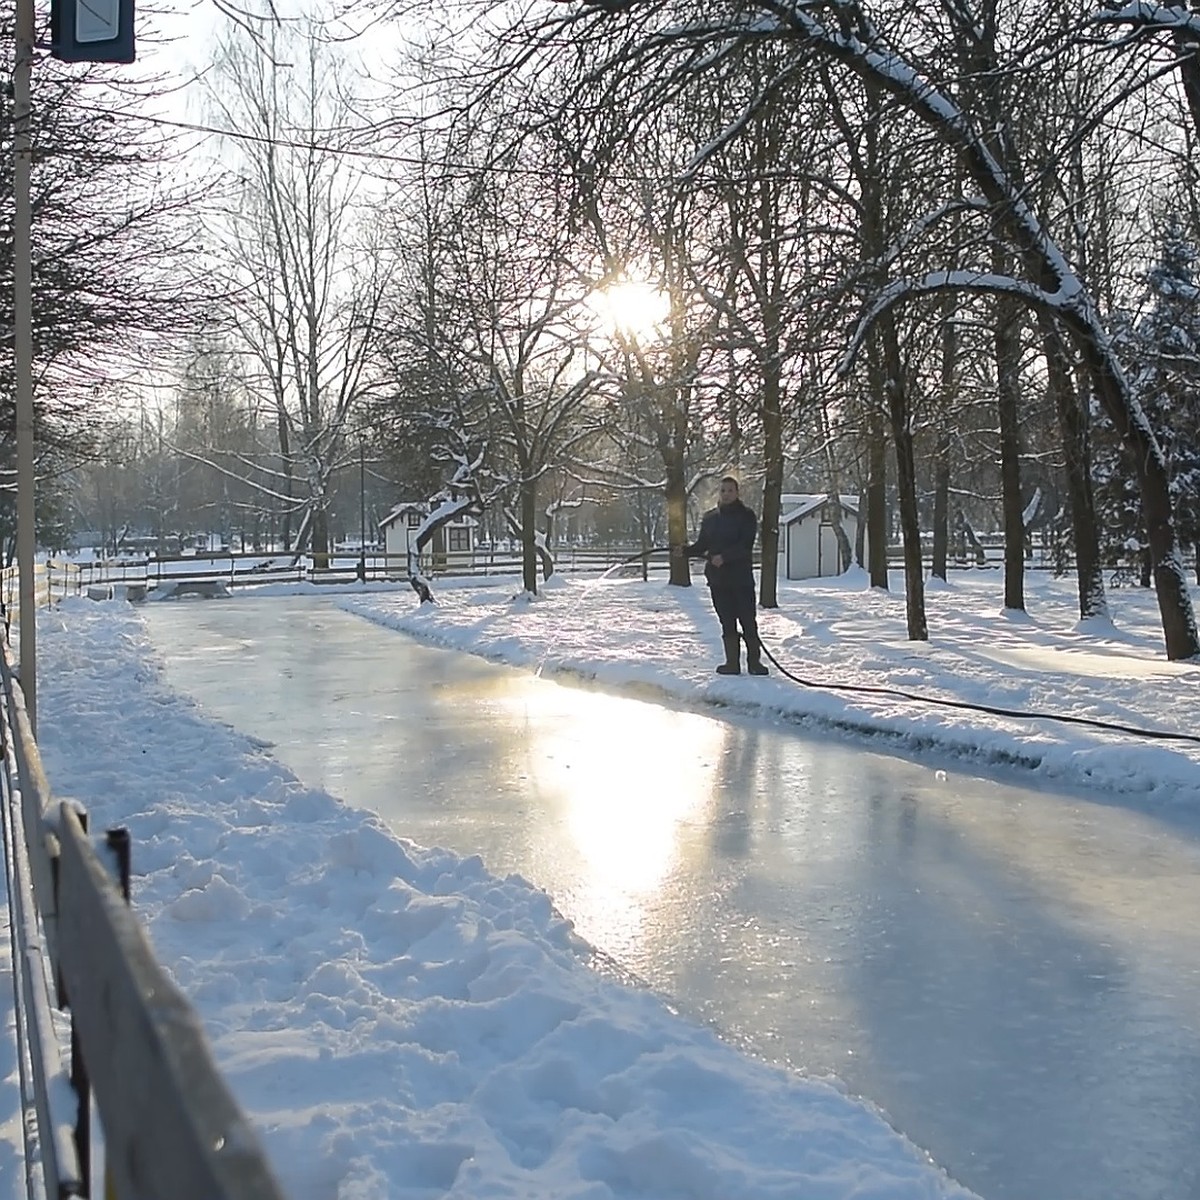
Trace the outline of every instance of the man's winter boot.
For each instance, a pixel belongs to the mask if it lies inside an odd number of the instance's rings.
[[[740,640],[738,635],[723,636],[726,659],[724,663],[716,667],[716,673],[723,675],[740,675]]]
[[[769,670],[761,660],[762,647],[760,640],[756,639],[747,643],[747,654],[748,674],[755,676],[765,676],[769,674]]]

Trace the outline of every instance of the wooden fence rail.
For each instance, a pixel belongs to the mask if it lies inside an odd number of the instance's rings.
[[[113,1200],[283,1200],[254,1133],[217,1072],[197,1015],[160,965],[118,882],[87,834],[86,817],[77,805],[51,796],[29,724],[8,643],[0,661],[3,751],[0,781],[11,914],[16,1031],[26,1143],[26,1194],[39,1200],[91,1195],[90,1112],[93,1093],[105,1146],[104,1195]],[[56,1006],[70,1012],[70,1047],[62,1043],[51,1012]],[[110,831],[106,842],[125,848],[124,831]]]

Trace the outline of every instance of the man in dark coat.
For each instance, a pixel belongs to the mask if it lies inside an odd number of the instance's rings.
[[[726,658],[715,670],[722,675],[740,675],[739,623],[746,644],[748,670],[751,675],[768,675],[768,670],[761,662],[761,643],[757,632],[755,587],[752,569],[752,551],[757,532],[756,514],[740,501],[738,481],[730,475],[721,479],[718,507],[704,514],[697,540],[684,550],[686,557],[705,557],[705,572],[714,608],[720,621]]]

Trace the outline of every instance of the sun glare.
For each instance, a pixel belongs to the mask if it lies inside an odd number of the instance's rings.
[[[611,336],[618,334],[644,341],[652,340],[662,336],[670,311],[670,297],[651,283],[629,279],[620,279],[595,292],[590,304],[602,330]]]
[[[644,938],[653,913],[669,909],[676,894],[665,884],[686,849],[688,825],[705,826],[729,729],[705,718],[644,705],[633,705],[612,696],[569,689],[566,694],[576,719],[553,727],[530,762],[531,785],[546,811],[546,827],[559,839],[556,854],[573,852],[572,883],[568,889],[572,918],[583,937],[610,950],[631,948]],[[544,689],[524,701],[529,709],[541,704],[553,713],[565,703],[553,690]],[[686,741],[687,754],[663,754],[663,746]]]

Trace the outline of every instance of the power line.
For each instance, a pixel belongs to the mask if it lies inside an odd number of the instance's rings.
[[[560,182],[570,170],[564,166],[538,167],[501,162],[470,162],[461,160],[433,159],[416,155],[346,146],[315,140],[297,139],[247,132],[126,110],[121,116],[136,119],[148,124],[263,146],[309,152],[313,151],[370,161],[388,162],[406,166],[425,168],[432,166],[448,173],[514,175]],[[734,184],[768,179],[798,182],[812,178],[812,171],[797,171],[756,169],[753,173],[689,173],[688,179],[721,184]],[[605,179],[627,184],[680,185],[680,173],[667,171],[657,174],[606,171]],[[71,108],[111,119],[114,115],[109,109],[68,101]],[[378,131],[368,126],[352,131],[356,137],[366,137]]]
[[[170,128],[252,144],[301,151],[314,151],[370,161],[390,162],[413,167],[437,167],[466,174],[483,172],[525,175],[536,178],[562,180],[564,170],[555,166],[543,168],[497,163],[433,160],[421,156],[344,146],[312,140],[295,139],[252,133],[135,112],[121,114],[152,125]],[[652,175],[613,175],[608,177],[631,183],[668,182],[674,178],[672,174]],[[79,111],[111,117],[112,113],[104,108],[72,102],[70,106]],[[372,130],[365,128],[356,132],[361,136],[367,136]]]

